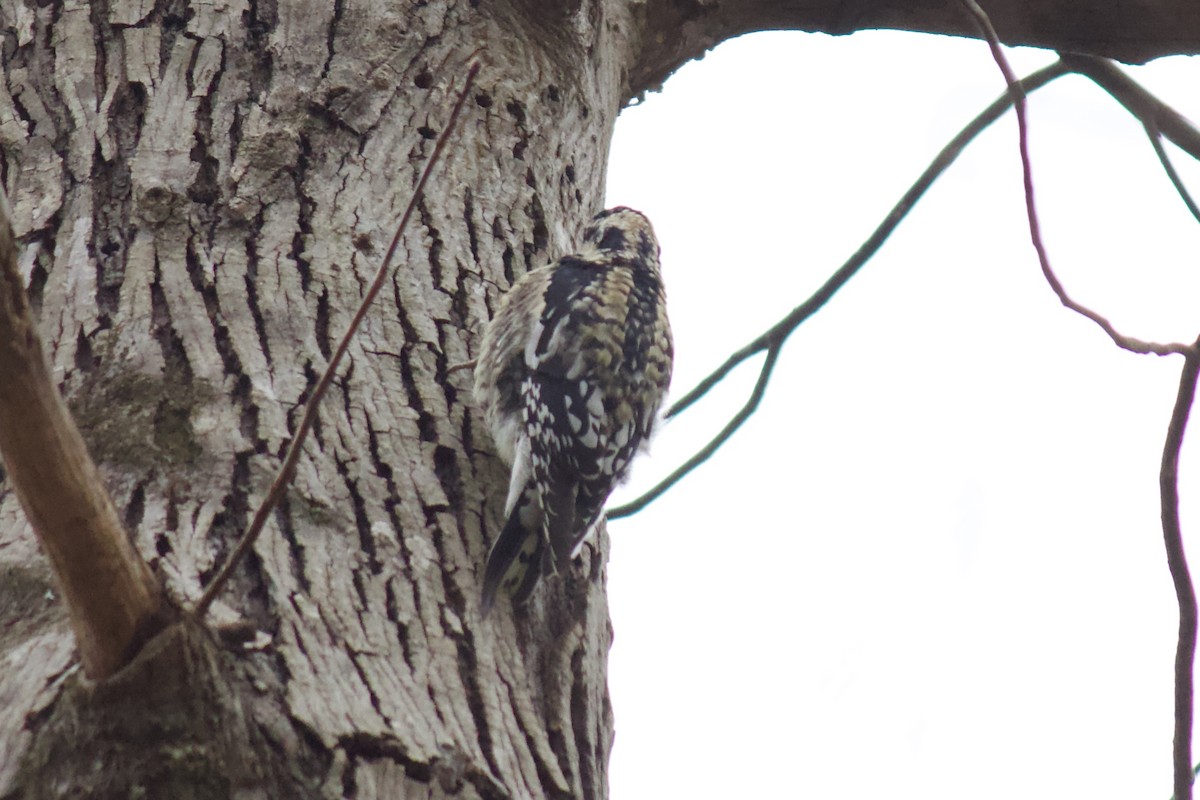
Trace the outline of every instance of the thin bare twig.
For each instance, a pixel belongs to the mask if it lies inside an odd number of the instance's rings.
[[[1200,223],[1200,210],[1187,189],[1181,177],[1176,170],[1161,142],[1162,134],[1155,126],[1154,121],[1144,121],[1144,127],[1150,142],[1163,168],[1182,201],[1195,219]]]
[[[669,418],[679,414],[702,397],[743,361],[765,350],[775,341],[780,341],[827,303],[881,247],[933,183],[957,158],[969,143],[1012,106],[1011,96],[1005,95],[992,103],[956,135],[939,153],[856,252],[805,302],[791,311],[768,330],[742,348],[731,354],[723,364],[672,405],[665,415]],[[1031,74],[1021,84],[1025,91],[1032,92],[1070,71],[1060,63],[1054,63]]]
[[[1126,74],[1110,60],[1093,56],[1064,52],[1058,52],[1059,58],[1073,72],[1085,76],[1101,87],[1143,123],[1149,123],[1170,141],[1200,161],[1200,131],[1185,117],[1151,93]]]
[[[436,143],[395,232],[385,257],[352,320],[306,404],[301,421],[284,457],[280,470],[248,528],[220,571],[204,592],[193,611],[196,618],[202,618],[237,566],[255,542],[290,483],[305,440],[315,420],[318,406],[368,309],[382,287],[403,234],[431,174],[452,134],[481,64],[477,60],[468,70],[464,86],[453,106],[447,123]]]
[[[1156,97],[1109,60],[1087,55],[1059,52],[1060,60],[1074,72],[1090,79],[1115,99],[1130,113],[1141,121],[1160,162],[1190,213],[1200,221],[1200,211],[1171,162],[1160,141],[1164,137],[1200,161],[1200,130],[1174,109]]]
[[[1088,55],[1060,52],[1060,59],[1072,72],[1089,78],[1116,100],[1130,113],[1141,121],[1164,170],[1191,213],[1200,221],[1200,209],[1191,197],[1161,144],[1161,138],[1165,137],[1200,161],[1200,130],[1174,109],[1156,97],[1109,60]]]
[[[974,18],[989,46],[992,54],[1014,97],[1014,108],[1018,126],[1018,135],[1025,194],[1025,201],[1031,242],[1036,252],[1043,275],[1063,305],[1096,323],[1119,347],[1136,353],[1162,355],[1187,353],[1191,345],[1179,343],[1164,343],[1150,342],[1120,334],[1108,319],[1071,298],[1052,268],[1040,231],[1040,225],[1036,209],[1031,162],[1029,154],[1025,96],[1003,52],[998,38],[985,11],[973,0],[959,0]],[[1071,65],[1072,61],[1062,58],[1063,62]]]
[[[770,378],[782,347],[782,341],[768,346],[767,355],[752,393],[744,405],[727,424],[720,433],[699,451],[653,488],[633,501],[611,510],[606,515],[608,519],[617,519],[637,513],[711,456],[728,440],[755,411],[763,398]]]
[[[1200,339],[1190,345],[1176,344],[1165,345],[1143,342],[1119,334],[1106,319],[1070,299],[1052,270],[1040,234],[1034,199],[1024,98],[1004,55],[998,38],[987,15],[974,0],[960,0],[975,19],[1015,99],[1026,203],[1031,239],[1046,279],[1063,305],[1095,321],[1119,347],[1135,352],[1162,355],[1174,352],[1185,356],[1177,398],[1169,425],[1160,471],[1160,494],[1162,525],[1169,568],[1176,591],[1179,608],[1179,626],[1175,667],[1175,693],[1173,758],[1174,796],[1177,800],[1191,800],[1194,776],[1191,757],[1193,706],[1193,669],[1196,641],[1197,617],[1196,599],[1183,547],[1178,508],[1178,465],[1179,453],[1200,373]],[[1146,124],[1157,126],[1161,119],[1171,125],[1170,117],[1127,107]],[[1136,95],[1126,83],[1121,88],[1130,98]],[[1084,59],[1086,68],[1098,70],[1098,65]],[[1109,79],[1113,77],[1108,70],[1099,69],[1098,73]],[[1065,63],[1074,64],[1074,57],[1061,57]]]
[[[633,501],[608,511],[606,517],[612,521],[638,512],[711,456],[744,423],[757,407],[778,355],[789,334],[826,304],[871,258],[934,182],[957,158],[970,142],[1011,107],[1013,98],[1006,93],[980,113],[949,142],[922,173],[858,250],[810,297],[758,337],[729,356],[726,361],[675,403],[666,413],[667,419],[678,415],[700,399],[742,362],[764,351],[768,352],[753,394],[743,407],[718,435],[696,454],[652,489]],[[1030,93],[1069,72],[1062,63],[1054,63],[1031,74],[1020,83]]]
[[[1168,428],[1160,469],[1160,496],[1162,524],[1168,564],[1179,606],[1179,622],[1174,673],[1175,691],[1173,757],[1174,767],[1174,797],[1178,800],[1191,800],[1195,773],[1192,766],[1191,747],[1193,720],[1193,671],[1197,634],[1197,601],[1185,555],[1179,516],[1178,471],[1180,451],[1195,394],[1200,367],[1200,338],[1186,355],[1176,400]]]

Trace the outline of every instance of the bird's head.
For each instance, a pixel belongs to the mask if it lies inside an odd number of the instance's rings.
[[[605,210],[596,215],[585,230],[584,236],[585,244],[608,254],[621,254],[630,258],[656,262],[659,255],[659,246],[651,223],[641,212],[622,206]]]

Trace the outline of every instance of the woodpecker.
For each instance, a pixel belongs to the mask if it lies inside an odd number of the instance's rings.
[[[485,332],[476,366],[474,392],[501,457],[511,466],[505,525],[487,557],[480,604],[486,615],[501,588],[512,596],[514,604],[526,601],[541,575],[563,571],[601,519],[603,507],[612,490],[626,477],[633,457],[651,436],[671,378],[673,346],[659,264],[659,246],[649,220],[638,211],[621,206],[598,213],[585,230],[581,251],[523,275],[507,292]]]

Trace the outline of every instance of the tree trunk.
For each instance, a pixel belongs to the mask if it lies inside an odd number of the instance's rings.
[[[873,2],[834,20],[816,3],[593,0],[250,2],[3,0],[0,11],[5,81],[0,87],[2,174],[23,248],[20,264],[55,374],[136,546],[178,607],[193,604],[265,494],[305,401],[378,264],[476,50],[484,65],[449,149],[402,240],[399,262],[327,397],[287,498],[214,613],[215,632],[186,621],[170,627],[111,680],[93,684],[74,668],[75,647],[50,570],[7,483],[0,491],[0,791],[11,797],[357,797],[604,798],[612,728],[604,662],[611,637],[604,595],[605,536],[564,575],[544,583],[528,608],[478,615],[479,574],[501,519],[507,477],[471,400],[469,370],[448,371],[475,354],[482,324],[513,277],[571,248],[585,220],[601,207],[609,137],[620,106],[717,41],[763,26],[837,30],[901,23],[915,29],[967,31],[967,20],[938,9],[900,13]],[[1137,28],[1097,1],[1094,26],[1066,41],[1058,17],[1016,14],[1013,0],[997,4],[1004,37],[1129,56],[1198,50],[1200,23]],[[1160,2],[1164,14],[1189,2]]]

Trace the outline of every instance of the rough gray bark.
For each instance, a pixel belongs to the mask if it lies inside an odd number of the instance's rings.
[[[138,548],[178,605],[193,602],[266,490],[302,404],[373,272],[474,50],[486,46],[483,69],[450,152],[403,241],[401,264],[354,346],[302,460],[292,492],[214,616],[226,626],[219,635],[185,624],[168,629],[112,681],[92,686],[73,667],[75,648],[49,570],[6,483],[0,494],[0,790],[13,796],[172,797],[604,797],[612,726],[604,673],[610,633],[603,591],[605,540],[515,616],[503,605],[486,622],[477,615],[478,575],[499,521],[506,479],[470,401],[470,372],[446,369],[472,357],[482,321],[513,276],[570,248],[582,220],[600,207],[610,132],[620,105],[720,39],[760,27],[847,30],[889,24],[958,32],[968,25],[945,9],[837,4],[838,17],[819,3],[478,0],[275,2],[3,0],[0,6],[2,174],[24,248],[21,265],[56,375]],[[1069,6],[1092,9],[1094,51],[1139,58],[1158,52],[1196,52],[1200,21],[1148,30],[1099,2]],[[992,10],[1006,38],[1071,47],[1055,2],[1036,15],[1007,0]],[[1183,0],[1156,4],[1164,14],[1184,12]]]
[[[512,275],[571,245],[575,222],[599,205],[608,135],[620,101],[613,46],[587,38],[611,32],[554,26],[537,29],[547,48],[528,47],[532,28],[520,15],[487,16],[468,6],[348,3],[263,6],[13,6],[17,46],[6,62],[7,167],[26,274],[55,369],[136,542],[179,603],[191,602],[265,490],[299,406],[356,305],[387,241],[475,44],[488,44],[487,61],[453,151],[404,241],[402,267],[353,348],[351,362],[323,413],[286,505],[226,601],[225,620],[247,620],[259,634],[255,650],[188,658],[188,670],[246,717],[255,686],[271,687],[272,727],[250,752],[214,745],[190,770],[253,785],[260,775],[303,775],[311,793],[369,785],[385,795],[408,777],[507,786],[514,795],[601,796],[611,729],[604,697],[608,627],[597,560],[518,624],[504,611],[480,625],[475,574],[496,524],[503,481],[487,440],[470,418],[469,371],[446,377],[446,366],[468,360],[479,324]],[[25,688],[69,668],[65,628],[40,626],[14,644],[30,654],[6,683],[4,780],[26,785],[88,785],[87,748],[56,743],[55,733],[109,743],[121,733],[74,707],[79,693]],[[7,566],[35,584],[46,580],[14,497],[6,494],[0,514]],[[150,718],[164,714],[149,674],[118,705],[137,703]],[[161,759],[202,737],[183,729],[158,744]],[[578,58],[588,47],[612,55],[584,71]],[[26,711],[49,703],[45,724],[24,725]],[[126,763],[144,771],[151,757],[130,745]],[[90,724],[62,727],[66,713]]]

